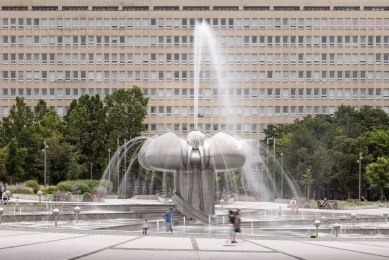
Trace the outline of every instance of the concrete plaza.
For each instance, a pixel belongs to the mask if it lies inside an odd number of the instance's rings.
[[[0,247],[1,259],[23,260],[66,259],[98,260],[103,259],[197,259],[311,259],[319,260],[324,259],[389,259],[389,239],[385,238],[357,237],[359,238],[325,237],[315,239],[307,238],[256,236],[248,236],[246,241],[238,240],[237,244],[227,243],[227,237],[219,235],[152,233],[146,236],[138,232],[133,232],[98,230],[81,231],[51,228],[45,229],[1,226],[0,236],[1,240]]]

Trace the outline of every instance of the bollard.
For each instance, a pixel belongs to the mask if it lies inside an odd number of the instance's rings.
[[[39,198],[39,203],[41,203],[41,197],[43,193],[41,192],[43,191],[38,191],[37,194]]]
[[[387,221],[388,212],[384,212],[383,215],[385,219],[385,223],[386,225]]]
[[[0,208],[0,225],[2,221],[2,214],[4,213],[4,209],[2,208]]]
[[[55,220],[55,227],[57,227],[57,217],[59,214],[59,210],[57,209],[53,209],[52,214],[53,216],[54,214]]]
[[[74,209],[74,211],[76,214],[76,223],[78,223],[79,217],[80,209],[77,205]]]
[[[320,220],[316,220],[314,223],[314,225],[316,228],[316,234],[318,237],[318,229],[321,224]]]
[[[338,237],[338,231],[340,227],[341,226],[337,223],[335,223],[333,227],[334,228],[336,237]]]
[[[351,216],[353,224],[353,229],[354,227],[354,226],[356,215],[355,213],[352,213]]]

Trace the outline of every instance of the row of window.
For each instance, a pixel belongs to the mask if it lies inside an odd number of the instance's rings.
[[[327,11],[331,10],[331,6],[311,6],[271,6],[243,6],[243,10],[238,7],[240,6],[183,6],[181,10],[179,6],[153,6],[153,11],[204,11],[208,10],[219,11],[236,11],[240,10],[249,11],[263,11],[267,10],[282,11],[297,11],[301,10],[308,11]],[[61,6],[62,11],[86,11],[90,10],[95,11],[119,11],[121,7],[123,11],[150,11],[149,6],[91,6],[91,9],[87,6]],[[361,10],[374,11],[384,11],[389,10],[389,6],[333,6],[333,10],[338,11],[357,11]],[[58,6],[31,6],[31,11],[56,11],[60,10]],[[3,6],[0,10],[7,11],[25,11],[29,10],[29,6]]]
[[[287,106],[277,106],[273,107],[266,107],[267,116],[273,116],[273,111],[275,116],[292,116],[290,117],[299,116],[311,115],[324,114],[328,114],[332,115],[336,112],[336,107],[332,106],[305,106],[307,107],[299,106],[298,107],[294,106],[289,107]],[[222,124],[215,123],[213,124],[205,124],[205,133],[211,133],[207,130],[211,130],[210,125],[213,125],[213,133],[217,133],[219,131],[219,127],[222,132],[224,132],[226,125],[231,131],[235,128],[235,132],[228,131],[229,134],[237,133],[237,134],[241,133],[242,125],[245,127],[243,128],[249,131],[250,129],[248,126],[251,125],[251,133],[255,133],[258,125],[262,134],[265,124],[259,124],[255,123],[251,124]],[[158,125],[158,128],[162,131],[158,131],[158,134],[165,133],[162,130],[165,124],[146,124],[146,129],[144,133],[146,134],[150,132],[151,134],[155,134],[155,127]],[[50,106],[49,109],[57,112],[60,117],[64,116],[69,110],[69,106]],[[8,116],[10,107],[6,106],[2,106],[2,116]],[[176,130],[176,126],[181,125],[182,133],[186,133],[188,124],[183,124],[175,123],[174,125]],[[389,107],[387,106],[382,107],[378,106],[370,108],[374,109],[381,109],[389,115]],[[198,128],[200,131],[204,130],[203,124],[198,124]],[[170,132],[172,124],[166,124],[166,129]],[[194,124],[189,124],[190,130],[193,131],[194,129]],[[355,110],[358,110],[358,107],[354,107]],[[245,131],[245,133],[250,133],[250,132]],[[199,113],[200,117],[203,115]],[[31,106],[30,109],[34,109]]]
[[[20,88],[16,89],[15,87],[10,89],[6,88],[2,88],[2,99],[9,99],[13,100],[17,97],[23,97],[28,100],[33,99],[67,99],[77,99],[81,96],[87,94],[91,96],[96,95],[103,97],[112,93],[116,91],[116,89],[104,88],[105,89],[99,88],[80,88],[82,89],[75,88],[69,89],[71,88],[52,88],[48,89],[44,88],[26,88],[28,89]]]
[[[158,64],[187,64],[189,59],[189,64],[194,64],[195,56],[192,52],[188,55],[187,53],[91,53],[3,53],[1,57],[3,65],[12,64],[107,64]],[[209,53],[205,53],[198,58],[200,64],[233,64],[237,65],[244,64],[297,64],[367,64],[389,64],[389,53],[293,53],[258,53],[222,53],[212,55]]]
[[[206,124],[199,123],[197,126],[199,131],[203,132],[207,134],[215,134],[219,132],[230,134],[264,134],[264,130],[267,124],[261,123],[220,123],[204,123]],[[146,124],[144,134],[163,134],[169,132],[173,132],[177,134],[186,134],[191,131],[194,131],[194,124],[181,123],[177,123],[171,124],[169,123],[165,124],[159,123],[161,124]],[[318,106],[312,107],[305,107],[306,110],[304,112],[304,107],[294,107],[294,115],[290,116],[298,116],[323,114],[327,114],[334,115],[336,107]],[[387,114],[389,111],[389,107],[382,107]],[[288,111],[288,107],[282,107],[283,109],[286,108]],[[354,107],[354,109],[358,110],[358,107]],[[381,107],[376,107],[376,109],[381,109]],[[281,114],[281,106],[280,110],[279,114]]]
[[[65,108],[62,106],[49,106],[49,109],[52,111],[56,111],[58,115],[58,116],[63,117],[68,112],[69,108],[69,106],[66,106]],[[10,107],[6,106],[2,106],[1,113],[2,111],[2,116],[9,116],[9,113]],[[30,111],[34,111],[34,109],[31,105],[30,107],[28,107],[32,110]]]
[[[40,46],[44,47],[49,46],[106,46],[142,46],[146,47],[151,46],[194,46],[194,36],[77,36],[59,36],[2,36],[2,47],[15,46],[21,47],[26,46]],[[318,47],[320,46],[325,47],[330,46],[347,47],[351,46],[355,47],[376,46],[389,46],[389,36],[257,36],[215,36],[212,41],[205,45],[237,47],[247,46],[296,46],[305,47],[314,46]]]
[[[80,82],[95,82],[110,82],[157,81],[162,82],[195,80],[195,75],[194,71],[168,71],[2,71],[2,81],[21,82],[25,81],[60,82]],[[382,81],[389,82],[389,71],[258,71],[211,71],[200,71],[198,76],[200,81],[204,81],[208,82],[213,81],[248,82],[266,81],[271,82],[289,81],[293,82],[298,81],[314,82],[339,81],[359,81],[380,82]]]
[[[316,114],[320,113],[325,114],[329,113],[329,114],[333,115],[337,107],[335,106],[234,106],[204,106],[203,108],[201,105],[198,109],[198,116],[201,117],[247,117],[270,117],[277,116],[275,117],[284,116],[302,116]],[[152,117],[173,117],[181,117],[194,116],[194,107],[181,106],[151,106],[148,115]],[[385,112],[389,114],[388,106],[383,107]]]
[[[199,99],[249,99],[281,99],[285,100],[292,99],[351,99],[389,99],[389,88],[336,88],[274,88],[242,88],[231,88],[225,89],[213,88],[206,88],[204,89],[199,89],[198,95]],[[105,96],[117,90],[106,88],[79,88],[49,88],[26,88],[26,92],[24,88],[2,88],[2,99],[14,99],[18,96],[28,99],[70,99],[72,98],[77,99],[81,95],[93,95],[97,94],[101,96]],[[153,99],[193,99],[195,95],[194,88],[176,88],[172,89],[150,88],[152,89],[144,88],[143,91],[144,96]]]
[[[169,29],[173,28],[178,29],[194,28],[197,23],[205,23],[215,29],[258,29],[256,28],[265,29],[333,29],[389,29],[389,18],[87,18],[8,18],[2,18],[2,28],[7,29],[64,29],[126,29],[124,28],[146,29],[150,28]]]
[[[289,99],[321,99],[335,99],[335,92],[337,99],[350,99],[352,94],[352,99],[382,99],[380,98],[389,99],[389,88],[380,89],[382,88],[344,88],[346,89],[340,88],[290,88],[259,88],[261,89],[253,88],[221,88],[206,88],[202,89],[200,88],[198,92],[198,98],[213,99],[243,99],[282,99],[286,100]],[[143,91],[144,96],[153,99],[187,99],[188,97],[193,100],[195,92],[193,88],[185,88],[181,89],[177,88],[172,89],[152,88],[144,88]]]

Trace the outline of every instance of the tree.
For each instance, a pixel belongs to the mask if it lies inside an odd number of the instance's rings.
[[[140,136],[144,128],[143,120],[144,120],[147,114],[146,107],[147,109],[148,98],[145,98],[140,88],[135,86],[130,90],[120,89],[116,91],[111,95],[106,96],[104,102],[105,102],[108,114],[107,121],[107,127],[109,127],[109,142],[115,144],[118,137],[121,140],[130,140],[135,137]]]
[[[50,110],[48,106],[47,108],[47,104],[44,100],[40,99],[37,104],[34,108],[34,116],[35,114],[34,120],[35,124],[38,124],[45,116]]]
[[[369,131],[364,134],[369,151],[372,155],[374,159],[375,160],[376,160],[380,157],[382,157],[389,154],[389,130],[385,130],[375,129],[373,131]]]
[[[32,125],[33,125],[34,116],[31,110],[24,101],[24,98],[16,97],[16,104],[11,107],[10,111],[9,116],[3,117],[2,124],[2,132],[1,130],[2,136],[2,140],[3,146],[7,145],[8,141],[12,138],[16,138],[18,140],[20,134],[23,129]]]
[[[380,190],[380,197],[382,201],[384,197],[384,188],[388,185],[389,181],[389,158],[387,157],[379,157],[377,161],[378,162],[370,163],[366,168],[366,173],[368,177]]]
[[[357,162],[360,151],[364,155],[363,164],[368,164],[372,159],[371,155],[368,154],[368,149],[365,142],[365,139],[361,136],[355,139],[353,138],[348,138],[343,135],[336,137],[332,151],[333,158],[335,163],[335,173],[336,177],[340,184],[347,193],[350,200],[351,198],[351,192],[358,187],[359,175],[359,167]],[[362,180],[362,181],[366,180],[366,175]]]
[[[25,148],[23,148],[19,149],[18,146],[17,142],[15,138],[12,138],[7,147],[8,148],[6,157],[5,157],[4,161],[7,177],[8,175],[11,179],[11,184],[15,179],[15,181],[19,181],[23,180],[24,171],[23,167],[25,156],[26,158],[27,152]]]
[[[313,167],[309,166],[310,167],[306,168],[305,172],[302,176],[302,180],[301,178],[300,183],[308,188],[308,201],[309,199],[309,190],[310,184],[311,186],[314,181],[314,180],[312,176],[311,169]]]
[[[79,155],[78,159],[81,166],[82,175],[86,176],[89,172],[89,166],[92,161],[93,165],[93,174],[96,178],[100,178],[107,164],[107,152],[108,148],[106,148],[107,129],[106,124],[106,112],[102,101],[99,95],[94,96],[84,95],[77,100],[73,100],[70,105],[70,108],[67,114],[64,118],[65,126],[65,134],[66,140],[70,145],[74,145]]]
[[[69,168],[67,176],[68,181],[69,180],[77,180],[79,178],[81,171],[80,166],[77,161],[77,154],[74,154],[72,157]]]

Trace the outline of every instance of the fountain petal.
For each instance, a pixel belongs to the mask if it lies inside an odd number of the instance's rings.
[[[143,157],[145,166],[148,166],[148,169],[154,170],[167,171],[173,171],[181,169],[182,163],[182,143],[180,138],[178,138],[176,134],[170,132],[151,141],[146,150],[145,153],[141,154],[142,150],[140,151],[139,156]]]
[[[209,149],[210,155],[210,165],[215,171],[219,171],[236,170],[241,168],[245,164],[246,158],[245,152],[243,151],[242,146],[237,140],[230,136],[224,133],[219,133],[212,137]]]

